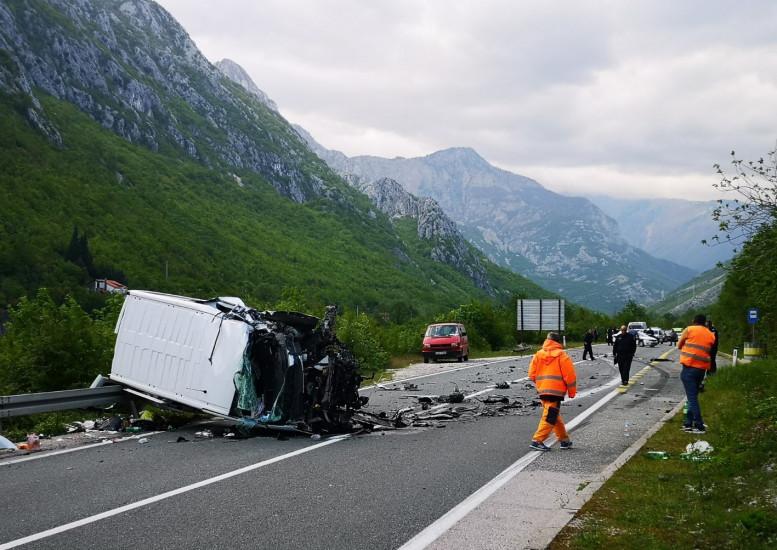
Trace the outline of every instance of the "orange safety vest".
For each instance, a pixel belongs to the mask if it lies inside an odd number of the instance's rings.
[[[567,392],[571,399],[576,395],[576,373],[571,359],[563,350],[563,346],[559,343],[552,340],[546,339],[541,349],[534,356],[530,365],[528,376],[535,384],[540,397],[550,397],[563,399]]]
[[[693,325],[686,328],[684,332],[685,340],[680,351],[680,362],[683,366],[709,370],[711,363],[711,351],[715,341],[715,335],[705,327],[700,325]]]

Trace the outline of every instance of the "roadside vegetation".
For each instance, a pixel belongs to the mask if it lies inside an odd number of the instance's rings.
[[[723,369],[709,381],[701,397],[705,420],[711,428],[702,437],[681,432],[681,413],[671,420],[585,504],[576,517],[557,537],[550,547],[555,550],[568,549],[630,548],[653,549],[690,548],[774,548],[777,543],[777,360],[765,360]],[[714,447],[707,460],[684,460],[681,456],[688,444],[701,439],[707,441]],[[669,455],[669,460],[655,460],[646,456],[648,451],[666,451]]]
[[[700,400],[709,429],[702,438],[715,448],[707,460],[682,460],[687,443],[701,438],[681,432],[681,414],[671,420],[585,504],[576,517],[552,542],[552,549],[645,548],[777,548],[777,359],[765,359],[720,370],[708,382]],[[741,250],[731,262],[721,295],[710,311],[720,333],[722,351],[753,340],[753,329],[746,317],[749,308],[758,307],[761,315],[755,329],[755,339],[774,352],[777,341],[777,289],[774,284],[777,262],[777,156],[773,150],[767,158],[744,163],[733,152],[730,170],[716,166],[722,181],[714,186],[734,196],[730,201],[722,200],[714,215],[721,232],[711,240],[739,242]],[[670,455],[668,460],[650,459],[647,452],[664,451]]]

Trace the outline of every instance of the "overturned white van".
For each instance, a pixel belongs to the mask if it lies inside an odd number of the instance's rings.
[[[116,326],[117,339],[110,378],[136,394],[162,404],[183,406],[240,421],[245,426],[259,425],[277,429],[290,429],[308,432],[341,431],[349,427],[353,413],[367,403],[365,398],[359,396],[358,389],[362,380],[354,357],[335,337],[335,307],[329,307],[323,319],[295,312],[258,311],[247,307],[239,298],[196,299],[153,292],[132,290],[128,293]]]

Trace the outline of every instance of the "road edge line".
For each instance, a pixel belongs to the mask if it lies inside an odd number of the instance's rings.
[[[8,550],[12,548],[33,542],[114,516],[197,489],[273,464],[277,462],[313,451],[349,438],[351,436],[335,436],[319,443],[312,445],[222,474],[125,505],[55,527],[24,537],[0,544],[0,550]]]
[[[421,550],[430,545],[478,506],[511,480],[542,454],[542,451],[530,451],[478,489],[468,497],[402,545],[398,550]],[[611,400],[621,394],[613,390],[569,422],[566,427],[571,430],[581,423]]]

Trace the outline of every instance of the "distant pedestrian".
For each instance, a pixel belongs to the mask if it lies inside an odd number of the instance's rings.
[[[608,346],[612,346],[613,344],[613,338],[615,331],[613,328],[609,327],[606,330],[606,341]]]
[[[595,326],[592,330],[593,337],[593,341],[596,342],[598,342],[598,330]]]
[[[560,442],[560,449],[570,449],[572,445],[560,413],[560,405],[566,395],[573,399],[576,394],[576,375],[573,363],[569,356],[564,352],[561,337],[557,332],[549,332],[542,347],[534,356],[530,365],[528,375],[529,379],[535,383],[543,409],[542,416],[530,446],[534,450],[547,451],[551,449],[543,443],[552,430]]]
[[[590,354],[590,360],[594,360],[593,352],[592,348],[592,344],[594,337],[593,331],[590,328],[586,333],[584,337],[584,345],[583,360],[585,360],[587,354]]]
[[[690,433],[701,434],[706,433],[706,426],[703,421],[698,396],[706,372],[710,369],[711,361],[711,353],[716,341],[715,335],[705,327],[706,319],[705,315],[696,315],[691,326],[687,327],[682,333],[676,346],[680,349],[681,379],[686,393],[688,404],[688,410],[682,429]]]
[[[709,318],[706,323],[706,327],[714,334],[715,340],[710,353],[710,367],[707,373],[707,376],[711,376],[715,374],[717,370],[716,357],[718,350],[719,336],[718,332],[716,328]]]
[[[614,363],[618,365],[620,375],[622,380],[621,385],[626,387],[629,381],[631,364],[637,348],[636,338],[628,331],[626,326],[622,325],[620,329],[620,333],[615,336],[613,344],[613,351]]]

